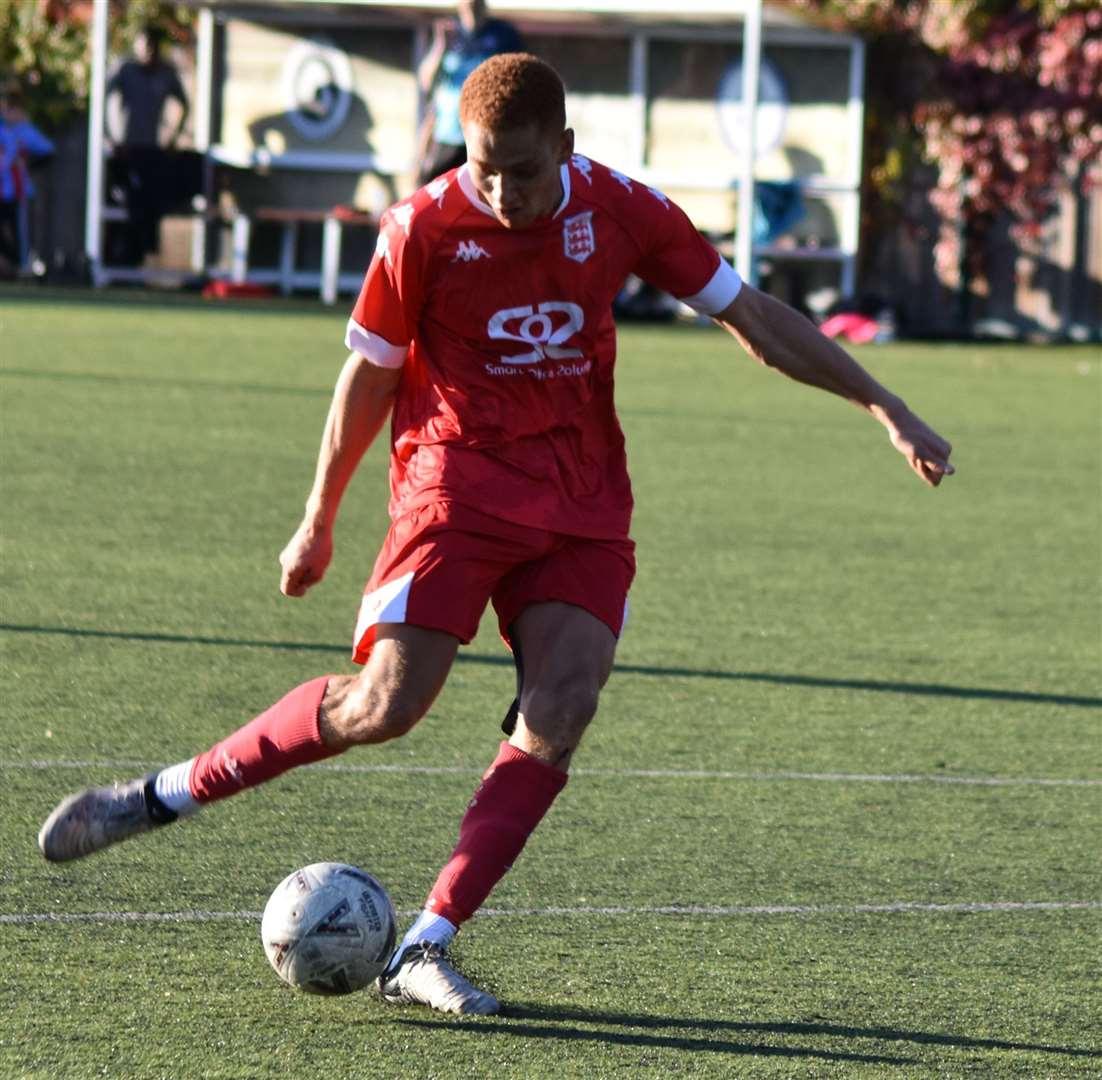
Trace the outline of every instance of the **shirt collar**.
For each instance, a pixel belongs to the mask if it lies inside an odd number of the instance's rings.
[[[480,196],[470,176],[468,168],[465,163],[460,169],[458,175],[458,183],[460,188],[469,201],[476,209],[490,217],[494,217],[493,212]],[[560,168],[560,176],[563,193],[563,198],[555,212],[551,215],[552,219],[557,218],[569,204],[571,196],[571,181],[569,168],[567,164],[562,164]]]

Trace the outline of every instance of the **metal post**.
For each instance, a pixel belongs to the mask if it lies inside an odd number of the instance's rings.
[[[842,297],[852,297],[856,294],[857,280],[857,257],[860,240],[860,207],[863,151],[865,46],[861,38],[853,38],[850,50],[849,90],[847,109],[851,149],[848,173],[849,190],[845,192],[840,241],[844,253],[841,268],[840,289]]]
[[[293,292],[294,285],[293,280],[295,271],[298,235],[299,226],[297,221],[284,221],[281,242],[280,269],[279,273],[281,293],[286,296]]]
[[[856,257],[859,243],[860,227],[860,191],[853,190],[842,193],[843,204],[840,237],[840,244],[843,254],[841,265],[840,290],[842,298],[852,298],[856,291]]]
[[[342,222],[337,218],[329,214],[325,219],[323,227],[323,252],[320,296],[323,302],[329,305],[335,304],[338,292],[342,233]]]
[[[633,115],[632,120],[634,126],[629,153],[629,167],[633,173],[644,170],[646,166],[647,120],[648,37],[641,31],[635,30],[630,40],[630,59],[629,90]]]
[[[194,132],[195,149],[204,155],[203,181],[204,185],[203,197],[205,204],[202,215],[194,217],[192,226],[191,265],[194,272],[201,273],[206,268],[206,241],[210,207],[212,197],[210,149],[211,140],[214,56],[214,13],[209,7],[203,7],[199,11],[196,52],[196,102]]]
[[[251,221],[247,215],[239,212],[234,218],[232,227],[231,281],[236,284],[245,283],[248,271],[248,258],[251,228]]]
[[[104,283],[101,271],[102,259],[102,214],[104,199],[105,100],[108,41],[108,0],[93,0],[91,47],[92,55],[89,116],[85,232],[85,250],[90,266],[93,284],[99,286]]]
[[[745,122],[745,133],[738,187],[738,206],[737,229],[735,237],[736,269],[745,281],[753,285],[756,281],[756,269],[753,254],[754,180],[756,150],[756,122],[760,73],[762,9],[762,0],[746,0],[743,28],[742,55],[742,91]]]

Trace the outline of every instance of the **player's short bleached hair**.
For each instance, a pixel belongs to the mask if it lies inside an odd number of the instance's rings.
[[[492,131],[508,130],[535,124],[548,131],[559,135],[566,127],[564,86],[558,73],[547,63],[528,53],[503,53],[487,59],[472,72],[463,85],[460,98],[460,120],[463,125],[473,123]]]

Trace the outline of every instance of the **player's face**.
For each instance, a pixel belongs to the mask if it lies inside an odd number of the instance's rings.
[[[502,225],[510,229],[524,228],[553,213],[563,198],[560,169],[573,152],[574,136],[570,128],[556,136],[535,125],[494,132],[473,123],[465,128],[469,173],[478,193]]]

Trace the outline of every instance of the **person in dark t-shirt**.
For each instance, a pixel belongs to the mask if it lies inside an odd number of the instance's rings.
[[[158,250],[160,221],[171,199],[172,162],[170,152],[183,132],[189,113],[188,99],[175,67],[160,56],[163,33],[158,27],[147,26],[139,34],[134,45],[134,58],[123,62],[108,82],[106,90],[108,98],[118,95],[121,117],[121,131],[108,131],[108,143],[112,150],[110,170],[111,186],[125,193],[128,221],[116,244],[109,244],[113,260],[128,265],[139,265],[146,253]],[[161,130],[166,104],[170,98],[179,103],[178,118],[162,143]]]
[[[188,99],[175,67],[159,56],[163,33],[158,28],[146,27],[138,36],[135,43],[134,58],[123,63],[109,81],[106,90],[108,96],[117,93],[120,99],[123,124],[123,131],[116,137],[109,132],[110,141],[117,147],[160,147],[159,133],[166,103],[171,97],[181,106],[179,119],[164,145],[174,146],[183,130],[189,111]]]

